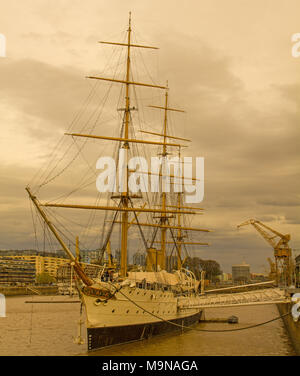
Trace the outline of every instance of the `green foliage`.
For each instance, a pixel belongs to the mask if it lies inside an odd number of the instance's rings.
[[[39,274],[37,274],[36,279],[36,283],[39,284],[49,284],[55,282],[55,278],[49,274],[45,272]]]
[[[184,267],[190,269],[195,275],[198,280],[200,280],[201,276],[201,271],[204,270],[205,272],[205,278],[214,281],[216,280],[218,275],[222,274],[219,263],[214,260],[203,260],[197,257],[193,257],[193,258],[188,257],[185,262]]]

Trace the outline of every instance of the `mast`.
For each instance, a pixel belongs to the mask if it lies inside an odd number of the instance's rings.
[[[199,242],[183,242],[182,230],[192,230],[210,232],[210,230],[200,229],[196,229],[188,227],[182,227],[181,219],[181,215],[186,214],[182,209],[203,210],[203,208],[195,208],[182,206],[182,193],[179,191],[177,195],[177,200],[176,205],[167,205],[166,193],[162,188],[161,201],[160,205],[162,211],[159,224],[149,224],[139,223],[140,226],[151,226],[161,228],[161,237],[160,241],[153,241],[153,243],[158,243],[161,245],[161,249],[163,262],[165,265],[166,253],[166,244],[175,244],[177,251],[177,268],[181,270],[182,264],[181,256],[182,250],[182,245],[209,245],[209,243]],[[170,144],[167,143],[167,139],[169,138],[187,141],[192,141],[185,138],[167,135],[168,111],[186,112],[185,111],[178,109],[168,107],[168,82],[167,85],[167,89],[165,95],[165,106],[156,106],[152,105],[148,107],[164,110],[164,116],[163,133],[150,132],[146,131],[141,131],[141,132],[155,135],[163,137],[162,148],[162,153],[163,161],[162,166],[165,166],[167,154],[168,156],[167,148]],[[172,226],[168,224],[168,218],[167,214],[168,212],[167,208],[176,208],[177,224]],[[166,241],[166,233],[169,228],[171,232],[173,228],[177,230],[177,238],[175,239],[172,233],[173,241]],[[165,168],[157,174],[161,177],[166,176]],[[184,145],[178,145],[179,149],[179,161],[181,156],[181,147]],[[175,177],[175,176],[169,173],[169,177]],[[191,178],[192,181],[199,180],[195,178]],[[183,181],[183,175],[180,180]],[[202,213],[194,213],[198,215]]]
[[[181,192],[178,192],[177,197],[177,205],[178,209],[177,220],[177,226],[179,227],[177,231],[177,248],[178,252],[177,257],[177,268],[180,269],[181,269],[182,265],[181,256],[182,238],[181,229],[181,215],[180,211],[181,203]],[[181,151],[179,147],[179,160],[181,156]]]
[[[128,205],[129,201],[128,186],[128,164],[129,144],[130,140],[129,139],[130,110],[130,85],[138,85],[150,87],[155,87],[164,89],[165,87],[149,84],[134,82],[130,80],[131,54],[131,47],[151,48],[155,48],[157,47],[144,46],[133,44],[131,44],[131,12],[129,12],[128,34],[127,43],[128,44],[111,42],[99,42],[103,43],[123,46],[127,46],[126,81],[120,80],[97,77],[88,77],[90,78],[118,82],[126,85],[126,86],[124,117],[124,142],[121,148],[124,152],[124,162],[122,168],[122,188],[120,200],[121,200],[121,207],[123,210],[121,217],[121,258],[120,273],[121,277],[126,277],[127,273],[127,256],[128,252],[127,248],[128,244]],[[139,142],[147,143],[140,140]]]
[[[128,140],[129,130],[130,106],[130,55],[131,29],[131,11],[129,14],[128,40],[127,53],[126,82],[125,113],[125,122],[124,137]],[[126,277],[127,271],[127,262],[128,230],[128,211],[124,211],[122,214],[121,237],[121,268],[120,273],[122,277]],[[121,202],[124,209],[128,208],[128,160],[129,144],[126,140],[122,147],[125,152],[125,165],[123,169],[123,174],[125,174],[124,180],[125,182],[125,186],[123,186],[124,191],[121,194]]]
[[[158,135],[163,136],[162,155],[163,161],[159,175],[162,177],[166,175],[166,158],[168,154],[167,151],[167,138],[181,139],[187,141],[191,141],[183,138],[172,137],[167,134],[168,112],[169,111],[185,112],[179,109],[175,109],[168,107],[168,83],[167,81],[165,96],[165,105],[164,107],[152,105],[148,107],[156,108],[164,110],[164,114],[163,133],[159,134],[151,132],[144,132],[146,133],[150,133]],[[162,260],[163,265],[161,265],[162,269],[165,269],[166,249],[166,237],[168,218],[166,214],[167,203],[165,190],[163,188],[163,184],[161,184],[162,193],[161,196],[161,205],[162,213],[160,218],[161,234],[161,238],[160,242],[161,246]]]
[[[162,155],[163,159],[163,169],[162,173],[165,173],[165,167],[167,152],[166,140],[167,132],[167,119],[168,97],[168,90],[166,90],[165,97],[164,121],[163,137],[163,144],[164,142]],[[161,228],[161,243],[162,261],[163,265],[161,265],[162,269],[165,269],[166,246],[166,233],[167,229],[165,228]],[[162,210],[166,210],[166,193],[163,188],[162,191],[162,195],[161,206]],[[165,225],[167,221],[167,217],[165,213],[162,213],[160,224]],[[168,83],[167,86],[168,88]]]

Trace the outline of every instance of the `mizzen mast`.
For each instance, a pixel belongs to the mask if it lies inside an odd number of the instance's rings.
[[[210,232],[210,230],[198,229],[182,226],[181,215],[185,214],[181,209],[203,210],[203,208],[195,208],[182,206],[182,194],[180,190],[177,194],[177,200],[176,205],[167,205],[166,194],[165,190],[162,188],[161,202],[160,204],[162,211],[159,224],[149,226],[160,227],[161,231],[161,241],[153,241],[153,243],[159,243],[161,246],[162,257],[164,264],[166,257],[166,244],[175,244],[177,252],[177,268],[181,270],[182,264],[182,245],[209,245],[209,243],[203,242],[184,242],[183,237],[182,230],[192,230]],[[152,105],[148,107],[164,110],[164,121],[163,132],[162,134],[158,133],[142,131],[141,132],[155,135],[163,137],[163,141],[162,154],[163,162],[161,167],[165,166],[168,153],[167,148],[168,144],[167,140],[168,138],[186,141],[191,141],[191,140],[180,137],[171,136],[167,134],[168,111],[186,112],[182,110],[168,107],[168,91],[165,92],[165,106],[156,106]],[[172,226],[169,223],[167,213],[168,208],[176,208],[177,224]],[[167,229],[171,230],[173,241],[166,241],[166,235]],[[166,176],[166,170],[165,168],[157,174],[161,177]],[[181,163],[181,145],[179,145],[179,163]],[[172,232],[173,228],[177,230],[176,240]],[[184,178],[182,174],[180,179],[181,185]],[[175,175],[169,174],[170,177],[179,178]],[[191,178],[188,180],[196,181],[196,178]],[[139,224],[143,226],[147,224]],[[194,214],[200,214],[199,212]]]
[[[151,105],[152,108],[164,110],[164,114],[163,133],[159,136],[163,136],[162,154],[162,159],[163,161],[161,166],[161,170],[159,174],[163,177],[166,173],[166,161],[168,153],[167,150],[167,138],[169,138],[167,133],[168,115],[168,111],[186,112],[185,111],[168,107],[168,88],[165,92],[165,106],[157,106]],[[162,186],[161,202],[161,206],[162,212],[160,218],[159,224],[161,225],[161,242],[160,240],[161,247],[162,261],[163,265],[161,265],[162,269],[165,269],[166,249],[166,237],[167,227],[165,227],[168,222],[168,217],[166,214],[166,204],[167,206],[166,197],[166,193]],[[177,138],[175,137],[170,137],[171,138]],[[166,86],[168,87],[168,82]],[[185,138],[181,140],[186,140]]]

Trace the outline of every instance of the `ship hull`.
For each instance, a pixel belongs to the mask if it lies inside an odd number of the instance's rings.
[[[191,306],[197,302],[197,297],[177,297],[170,291],[155,290],[126,286],[112,295],[107,292],[104,288],[109,286],[102,283],[96,290],[94,287],[85,287],[80,294],[85,307],[87,323],[88,350],[93,350],[108,346],[145,339],[160,334],[181,330],[198,322],[201,318],[202,310]],[[96,291],[100,292],[101,296]]]
[[[294,322],[292,316],[290,315],[286,315],[287,314],[291,312],[292,308],[292,303],[287,303],[289,304],[277,304],[278,312],[279,310],[280,315],[285,315],[282,319],[290,339],[293,345],[295,351],[298,356],[300,356],[300,321],[296,322]]]
[[[102,348],[107,346],[111,346],[119,344],[142,340],[150,338],[153,336],[160,335],[177,331],[183,331],[185,326],[190,326],[196,323],[201,319],[202,311],[200,311],[192,315],[169,320],[171,322],[160,321],[148,323],[136,324],[120,326],[115,326],[95,328],[87,328],[88,350],[90,351]],[[177,325],[183,326],[181,328]]]

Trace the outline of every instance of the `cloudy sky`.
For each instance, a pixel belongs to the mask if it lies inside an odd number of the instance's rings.
[[[232,264],[247,261],[253,271],[264,272],[273,250],[253,228],[235,229],[238,224],[250,218],[258,219],[283,233],[291,233],[291,246],[300,252],[299,133],[300,109],[300,59],[292,56],[292,35],[300,32],[300,2],[295,0],[189,0],[184,2],[175,0],[109,0],[0,0],[0,31],[6,38],[6,57],[0,57],[0,109],[1,131],[0,164],[0,196],[1,210],[0,249],[12,249],[36,247],[29,204],[24,187],[31,182],[37,171],[48,164],[57,142],[61,140],[61,150],[66,151],[71,141],[62,139],[64,131],[77,121],[77,130],[81,129],[79,120],[75,116],[95,86],[86,76],[97,73],[112,73],[107,63],[112,59],[113,72],[119,74],[119,61],[123,62],[125,55],[111,55],[110,47],[98,44],[98,40],[123,41],[130,10],[135,41],[159,47],[157,51],[146,51],[139,63],[143,72],[139,79],[148,80],[145,71],[157,85],[169,81],[171,105],[187,110],[185,115],[172,115],[172,127],[177,134],[194,140],[188,155],[205,157],[205,196],[201,205],[206,209],[204,215],[194,221],[195,225],[212,229],[213,233],[193,239],[209,241],[212,246],[193,250],[191,255],[218,260],[224,271],[229,271]],[[118,114],[111,115],[103,109],[103,120],[98,122],[95,132],[116,135],[111,126],[119,120]],[[54,198],[79,177],[68,176],[52,183],[51,193]],[[97,84],[97,92],[90,104],[96,116],[100,112],[97,102],[104,104],[104,90],[109,86]],[[157,104],[163,103],[163,93],[151,90],[146,94],[141,91],[145,105],[148,99]],[[151,126],[153,130],[159,130],[159,126]],[[93,160],[89,169],[95,169]],[[88,189],[96,190],[94,184]]]

